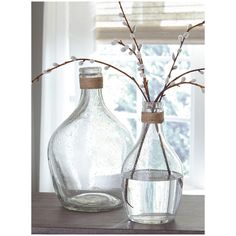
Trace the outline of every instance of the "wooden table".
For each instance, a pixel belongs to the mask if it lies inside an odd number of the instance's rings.
[[[70,211],[65,209],[61,206],[54,193],[39,193],[32,197],[32,233],[35,234],[107,234],[204,234],[204,196],[192,196],[184,195],[181,200],[181,203],[175,221],[166,224],[158,225],[152,225],[140,224],[129,221],[125,212],[125,209],[123,208],[108,212],[96,213],[82,213]]]

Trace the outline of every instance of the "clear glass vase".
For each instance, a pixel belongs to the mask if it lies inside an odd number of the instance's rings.
[[[70,210],[90,212],[108,211],[122,206],[121,173],[121,168],[125,157],[132,146],[132,140],[129,133],[107,108],[104,103],[102,95],[103,80],[101,72],[101,68],[97,67],[80,68],[80,81],[81,95],[79,105],[71,115],[60,126],[51,137],[48,148],[48,155],[49,165],[54,187],[56,193],[63,206]]]
[[[162,130],[162,123],[164,120],[164,113],[161,103],[148,102],[144,102],[143,105],[142,119],[143,125],[141,134],[133,149],[127,157],[122,168],[122,179],[123,197],[127,213],[130,220],[135,222],[147,224],[160,224],[169,222],[174,219],[181,199],[183,183],[183,177],[182,164],[176,153],[172,149],[165,139]]]

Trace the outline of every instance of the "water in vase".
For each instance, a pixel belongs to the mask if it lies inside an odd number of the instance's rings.
[[[128,200],[127,208],[127,212],[131,220],[135,222],[147,224],[157,224],[166,223],[173,220],[179,205],[180,200],[182,192],[183,183],[181,174],[172,171],[170,176],[166,170],[149,170],[138,170],[134,172],[133,178],[130,178],[131,172],[125,174],[123,180],[123,185],[127,184],[127,196],[123,197]]]

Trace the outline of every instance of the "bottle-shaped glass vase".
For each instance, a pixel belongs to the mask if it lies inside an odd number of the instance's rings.
[[[157,102],[144,102],[141,118],[143,125],[140,137],[125,161],[122,168],[122,179],[123,197],[127,213],[130,220],[138,223],[151,224],[160,224],[172,221],[175,217],[180,201],[182,195],[183,179],[182,163],[165,139],[162,129],[162,123],[164,120],[164,111],[161,103]]]
[[[89,212],[94,212],[107,211],[118,208],[122,206],[121,173],[121,168],[125,157],[132,147],[132,140],[129,133],[107,108],[104,103],[102,95],[103,80],[100,67],[86,67],[80,69],[80,81],[81,95],[79,105],[75,110],[59,127],[51,137],[48,148],[48,157],[50,170],[55,191],[62,205],[66,208],[70,210]]]

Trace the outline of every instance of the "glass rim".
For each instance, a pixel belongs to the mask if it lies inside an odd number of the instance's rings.
[[[83,67],[79,68],[79,71],[80,75],[88,75],[101,74],[102,72],[102,68],[97,66],[96,67],[94,66],[92,67]]]

